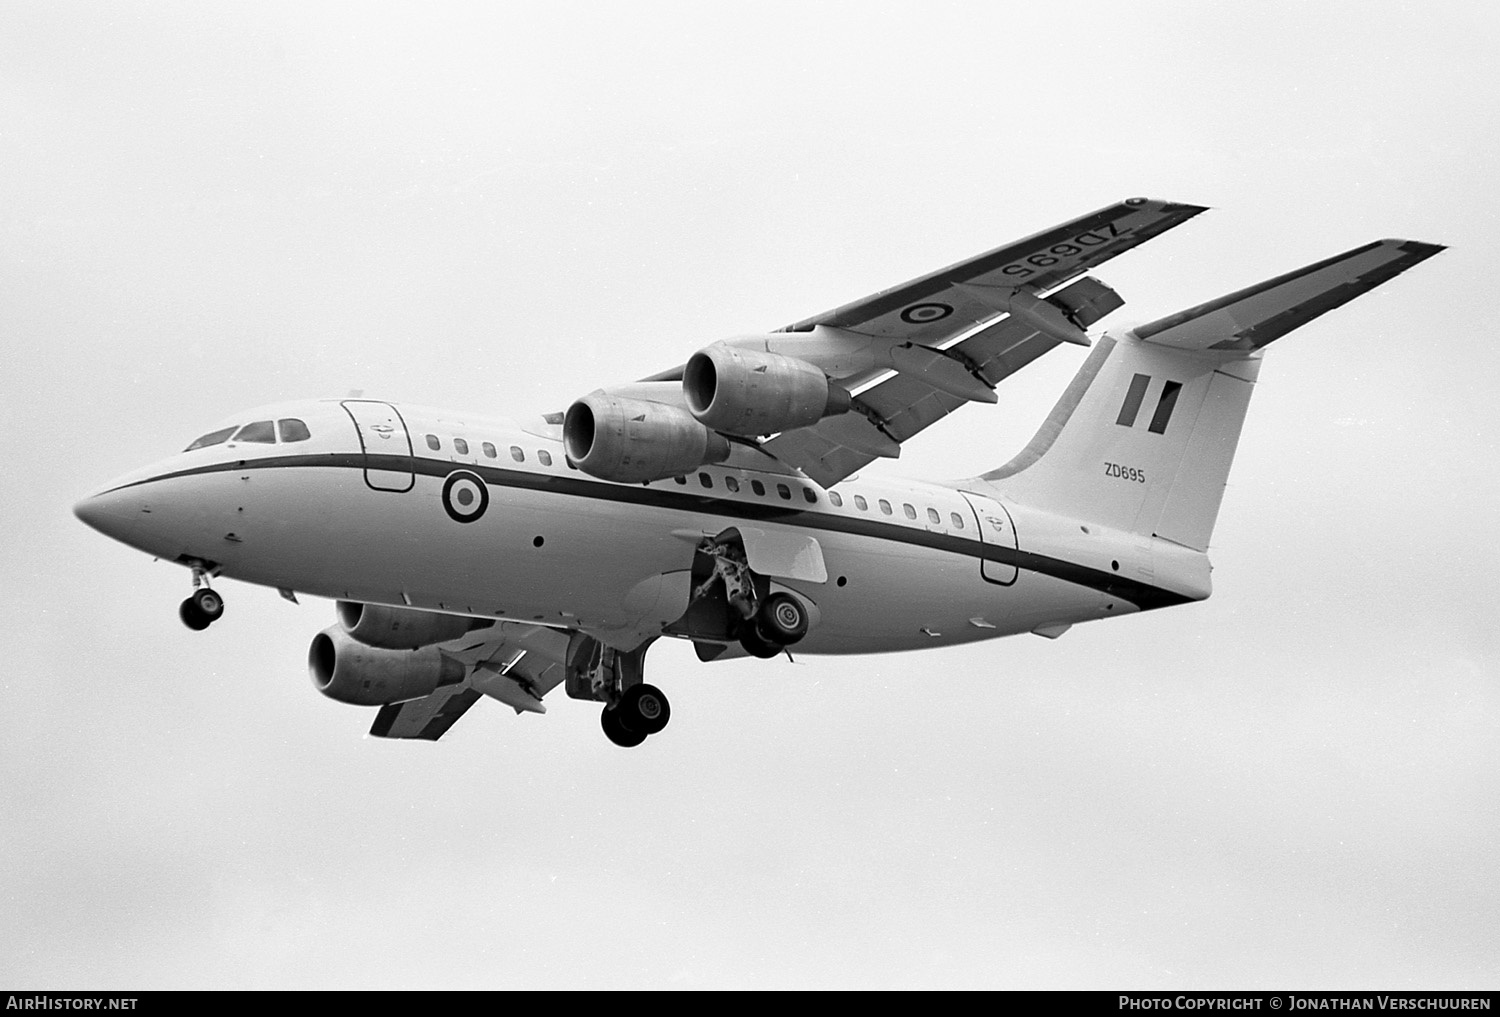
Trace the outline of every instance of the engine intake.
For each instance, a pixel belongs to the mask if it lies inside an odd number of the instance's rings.
[[[394,650],[367,646],[356,641],[336,625],[316,635],[311,644],[308,657],[309,673],[315,687],[329,698],[352,705],[375,706],[421,698],[442,687],[463,682],[466,671],[464,664],[431,647],[412,650]]]
[[[491,626],[493,621],[426,611],[344,601],[340,601],[335,605],[339,622],[345,632],[359,642],[369,646],[388,649],[414,649],[455,639],[472,630]]]
[[[731,454],[728,441],[676,405],[614,395],[602,388],[572,403],[564,419],[564,444],[569,459],[583,471],[603,479],[628,483],[647,482],[687,473],[705,464],[724,461]]]
[[[821,369],[809,363],[782,355],[740,349],[721,342],[696,352],[687,362],[682,381],[685,400],[693,416],[708,428],[749,438],[811,425],[827,416],[847,412],[851,405],[850,393],[829,379]]]

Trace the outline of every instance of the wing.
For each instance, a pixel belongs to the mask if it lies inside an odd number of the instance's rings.
[[[545,712],[543,697],[564,680],[568,633],[554,629],[511,622],[503,622],[440,645],[441,652],[465,665],[465,679],[419,699],[383,706],[369,732],[376,737],[437,740],[474,704],[486,695],[511,707],[517,712]]]
[[[855,394],[853,411],[772,437],[763,448],[826,487],[838,482],[879,457],[895,457],[901,443],[969,401],[995,402],[994,385],[1065,341],[1088,345],[1084,329],[1124,303],[1117,294],[1085,272],[1206,210],[1200,206],[1131,198],[1051,229],[781,329],[786,341],[774,344],[777,351],[796,357],[796,341],[861,349],[846,372],[829,374]]]

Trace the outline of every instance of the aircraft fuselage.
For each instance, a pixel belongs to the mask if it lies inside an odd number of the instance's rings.
[[[241,417],[296,417],[310,424],[310,438],[289,443],[226,442],[180,454],[114,482],[79,505],[79,515],[116,538],[166,560],[204,563],[213,575],[323,597],[534,623],[589,632],[609,645],[632,649],[681,617],[689,602],[694,545],[736,526],[814,538],[826,564],[826,581],[773,577],[772,587],[793,590],[810,605],[814,622],[798,653],[839,654],[927,648],[1059,626],[1207,597],[1207,561],[1200,553],[1028,510],[978,481],[943,484],[851,478],[832,493],[799,476],[726,464],[643,485],[597,480],[568,465],[559,437],[509,421],[359,399],[285,404]]]

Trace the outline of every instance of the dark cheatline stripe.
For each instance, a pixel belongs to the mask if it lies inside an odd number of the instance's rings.
[[[1147,388],[1150,382],[1150,376],[1143,374],[1134,374],[1131,383],[1117,419],[1117,424],[1127,427],[1133,426],[1136,419]]]
[[[1165,430],[1175,407],[1178,395],[1182,387],[1181,383],[1174,381],[1166,381],[1159,402],[1148,429],[1152,433],[1162,434]]]
[[[491,486],[607,502],[715,514],[735,520],[775,522],[815,530],[853,534],[939,550],[979,560],[989,560],[1043,574],[1127,600],[1144,610],[1192,602],[1190,597],[1071,562],[1017,549],[880,521],[799,509],[791,504],[745,502],[681,489],[668,490],[596,480],[585,476],[543,474],[491,466],[418,457],[365,455],[360,453],[325,453],[220,462],[173,472],[127,484],[116,490],[196,475],[266,469],[295,468],[409,470],[424,476],[444,478],[458,469],[477,473]]]

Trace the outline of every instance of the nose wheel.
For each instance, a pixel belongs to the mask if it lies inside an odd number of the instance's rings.
[[[631,686],[623,693],[618,704],[604,709],[601,714],[601,725],[606,735],[613,743],[622,747],[634,747],[645,741],[647,737],[663,730],[670,719],[670,705],[664,694],[652,685],[642,683]]]
[[[222,616],[224,609],[224,600],[217,592],[206,586],[205,572],[202,568],[194,567],[193,572],[194,592],[179,606],[179,616],[187,628],[200,632]]]

